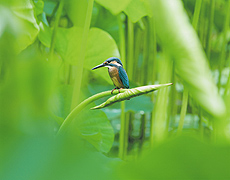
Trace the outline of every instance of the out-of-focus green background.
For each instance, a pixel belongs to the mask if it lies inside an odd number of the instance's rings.
[[[230,17],[230,0],[1,0],[0,5],[0,180],[7,180],[96,179],[101,180],[116,179],[181,179],[185,180],[202,179],[230,179],[230,110],[230,55],[230,31],[229,27]],[[88,105],[74,116],[73,120],[65,124],[65,131],[58,130],[74,108],[84,100],[95,94],[114,89],[106,68],[90,71],[94,67],[110,57],[120,58],[129,77],[131,88],[154,84],[174,83],[173,85],[152,93],[144,95],[98,110],[89,109],[107,100],[107,96]]]

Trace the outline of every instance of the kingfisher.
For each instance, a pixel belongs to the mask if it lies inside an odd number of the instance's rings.
[[[123,67],[123,65],[120,59],[115,57],[111,57],[106,60],[101,64],[96,66],[97,67],[92,68],[92,70],[103,67],[108,67],[108,71],[111,79],[112,80],[115,87],[111,92],[111,95],[115,89],[119,89],[119,94],[120,92],[120,90],[126,88],[124,89],[129,89],[129,81],[128,76],[126,72]]]

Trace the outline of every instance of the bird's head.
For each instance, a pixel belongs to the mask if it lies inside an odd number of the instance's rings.
[[[114,67],[123,66],[123,65],[120,59],[115,57],[110,57],[112,58],[109,58],[106,60],[101,64],[93,68],[92,69],[92,70],[102,67],[108,67],[109,68]]]

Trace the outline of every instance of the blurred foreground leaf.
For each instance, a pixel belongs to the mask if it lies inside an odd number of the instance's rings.
[[[156,0],[152,0],[153,6],[154,18],[156,23],[156,27],[157,33],[160,39],[160,42],[165,49],[171,56],[174,59],[175,63],[176,72],[180,77],[189,90],[189,92],[196,101],[208,112],[214,116],[217,117],[223,116],[225,112],[225,106],[220,96],[218,95],[217,88],[212,78],[210,69],[206,59],[205,54],[195,31],[190,23],[187,15],[180,0],[172,0],[168,1]]]
[[[65,138],[59,139],[55,139],[45,136],[37,136],[35,137],[18,137],[13,141],[7,141],[4,146],[5,147],[0,149],[0,154],[4,154],[4,158],[1,158],[0,165],[0,175],[1,179],[8,180],[61,180],[66,179],[70,180],[74,179],[87,180],[91,179],[98,180],[118,179],[114,177],[113,170],[113,166],[120,162],[116,159],[112,159],[107,157],[100,153],[84,148],[84,143],[78,140]]]
[[[120,168],[123,173],[123,179],[185,179],[183,180],[208,179],[212,180],[229,179],[230,177],[230,149],[229,145],[227,146],[217,146],[209,145],[190,137],[181,137],[164,143],[152,150],[146,153],[136,162],[128,163]]]
[[[17,5],[11,8],[13,13],[16,15],[15,17],[18,23],[20,34],[17,39],[17,43],[18,43],[17,47],[17,51],[19,52],[24,49],[29,45],[33,43],[39,32],[39,27],[36,21],[34,14],[35,14],[34,9],[35,9],[33,4],[28,0],[20,0],[22,1],[18,1]]]
[[[1,86],[0,91],[0,128],[2,133],[10,134],[13,136],[18,133],[21,133],[25,135],[50,134],[54,134],[52,123],[54,122],[50,110],[50,104],[49,104],[51,95],[53,92],[56,81],[54,74],[56,73],[55,68],[46,62],[44,57],[41,56],[37,51],[36,46],[30,46],[26,50],[21,53],[19,57],[14,57],[14,59],[7,59],[10,63],[6,64],[6,71],[9,67],[10,70],[7,76],[5,77],[7,81]],[[2,129],[6,129],[3,132]]]
[[[149,93],[150,92],[157,90],[163,87],[166,87],[173,84],[171,83],[167,84],[153,85],[143,86],[139,87],[130,89],[125,89],[125,91],[124,93],[120,93],[110,98],[105,102],[95,107],[91,108],[92,109],[100,109],[106,107],[115,103],[118,102],[125,100],[128,100],[134,97]]]

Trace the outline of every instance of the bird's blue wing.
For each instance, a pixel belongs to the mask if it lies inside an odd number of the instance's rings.
[[[124,87],[128,89],[129,87],[129,81],[126,71],[122,68],[124,67],[120,66],[118,72],[119,72],[119,76],[124,86]]]

